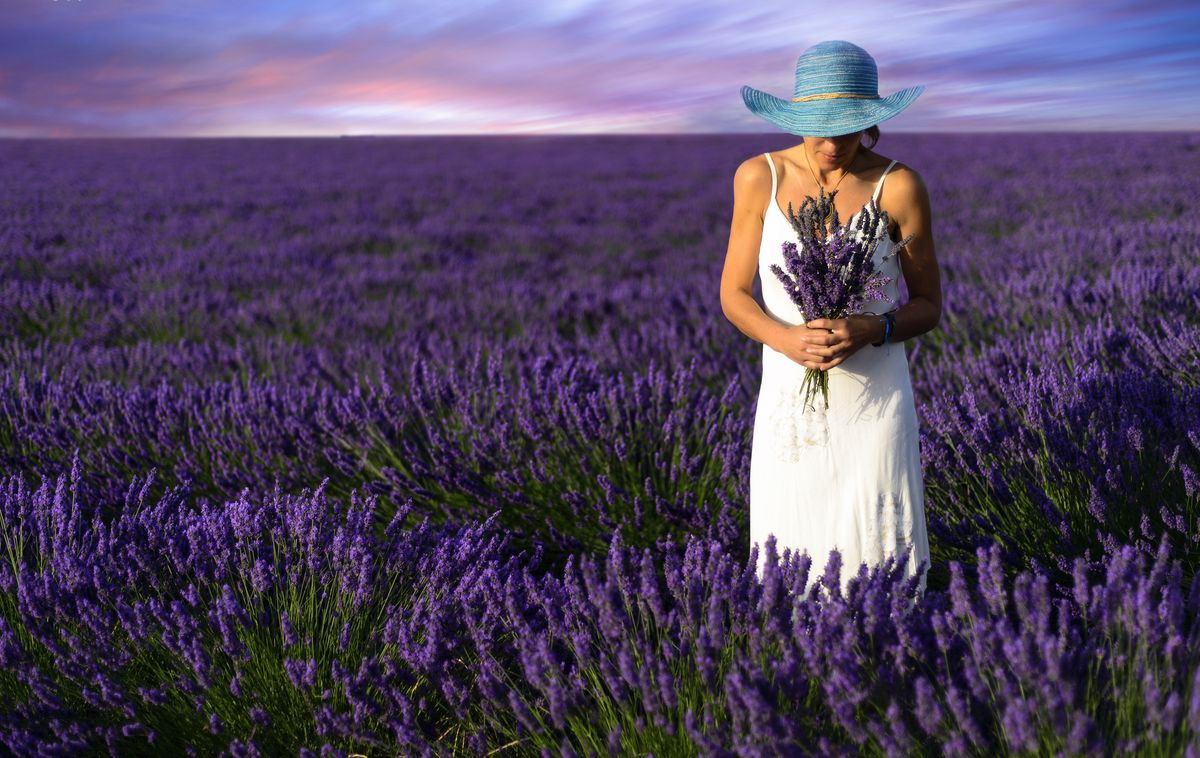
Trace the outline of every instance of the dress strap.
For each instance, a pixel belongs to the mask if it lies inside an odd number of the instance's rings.
[[[893,159],[883,174],[878,182],[872,197],[876,204],[878,203],[878,197],[883,184],[884,178],[897,161]]]
[[[770,167],[772,180],[771,191],[769,202],[764,212],[764,218],[771,210],[776,201],[775,198],[777,190],[777,174],[773,161],[769,152],[765,152],[764,154]]]

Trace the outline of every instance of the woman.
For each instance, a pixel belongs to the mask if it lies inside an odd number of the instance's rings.
[[[723,314],[743,333],[763,344],[763,372],[754,424],[750,472],[750,533],[761,579],[767,535],[774,533],[780,557],[786,548],[811,555],[810,586],[824,572],[830,551],[836,548],[842,556],[841,585],[843,592],[862,564],[881,565],[886,557],[908,555],[907,576],[919,576],[919,591],[924,594],[929,557],[917,423],[904,341],[937,327],[941,311],[940,275],[934,252],[929,196],[917,172],[860,144],[864,133],[877,140],[879,123],[904,110],[924,89],[922,84],[879,98],[875,61],[863,48],[837,39],[812,46],[798,58],[792,102],[743,86],[742,96],[749,110],[788,132],[804,137],[800,144],[745,160],[734,175],[734,205],[728,249],[721,284]],[[845,225],[871,201],[880,209],[875,264],[892,281],[883,288],[888,301],[870,300],[866,312],[839,319],[805,319],[769,266],[784,266],[782,243],[799,241],[784,209],[798,210],[805,196],[817,197],[834,191],[839,220]],[[814,408],[804,405],[800,385],[807,368],[828,371],[828,410],[819,394]],[[899,309],[898,279],[902,272],[910,298]],[[764,308],[752,296],[754,274],[762,280]],[[893,252],[894,243],[912,234],[912,240]]]

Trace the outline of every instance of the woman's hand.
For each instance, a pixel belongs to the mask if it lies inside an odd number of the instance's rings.
[[[879,315],[853,314],[843,319],[813,319],[804,324],[789,328],[777,349],[806,368],[826,370],[838,365],[862,347],[882,339],[883,322]]]

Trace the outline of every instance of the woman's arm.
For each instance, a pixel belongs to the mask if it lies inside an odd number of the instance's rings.
[[[899,239],[914,235],[908,244],[897,252],[910,299],[895,313],[895,322],[888,342],[898,343],[932,330],[939,324],[942,310],[942,296],[939,267],[936,259],[932,229],[931,204],[926,186],[919,173],[902,164],[897,164],[896,169],[888,173],[883,192],[888,194],[889,215],[899,225]],[[883,326],[881,320],[874,341],[878,342],[883,337]]]
[[[761,154],[745,160],[735,171],[733,182],[733,208],[727,252],[720,285],[720,301],[724,316],[748,337],[775,348],[788,326],[777,321],[766,314],[753,296],[753,283],[757,270],[764,216],[771,185],[769,167]]]

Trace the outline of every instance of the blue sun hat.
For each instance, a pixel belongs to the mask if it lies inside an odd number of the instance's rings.
[[[881,98],[878,92],[878,71],[874,58],[862,47],[843,40],[830,40],[817,43],[803,52],[796,61],[794,95],[789,101],[748,86],[741,87],[742,98],[750,111],[792,134],[831,137],[857,132],[897,115],[914,101],[924,90],[924,85],[914,85]]]

